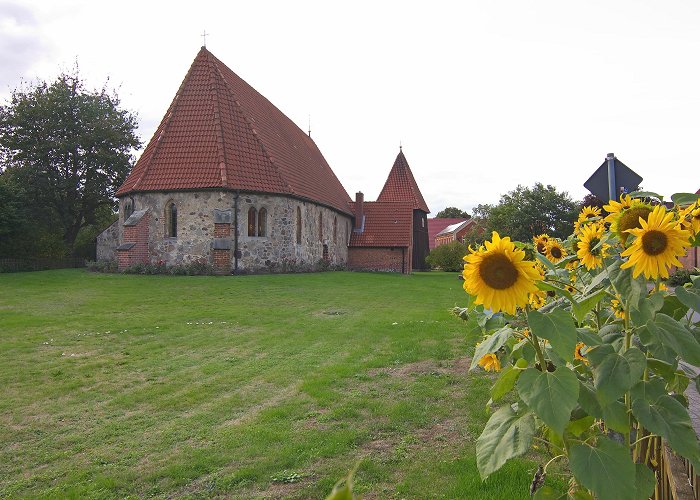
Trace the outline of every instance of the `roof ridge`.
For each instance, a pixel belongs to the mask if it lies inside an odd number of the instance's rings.
[[[274,170],[282,181],[289,193],[300,196],[294,191],[288,181],[279,168],[273,159],[272,155],[268,152],[255,127],[250,121],[243,105],[223,74],[219,65],[220,61],[212,54],[211,55],[214,59],[214,65],[219,76],[233,98],[232,103],[240,109],[242,118],[250,130],[265,157],[270,163]]]
[[[161,143],[161,139],[167,131],[172,118],[173,117],[184,88],[193,71],[197,59],[195,58],[177,91],[168,109],[167,113],[158,128],[160,129],[162,124],[162,129],[153,147],[153,151],[148,159],[148,163],[146,164],[140,176],[132,186],[131,185],[130,191],[136,191],[144,178],[145,178],[159,151]]]
[[[216,80],[217,73],[221,80],[224,80],[221,74],[216,71],[216,63],[207,56],[207,62],[209,67],[210,73],[211,96],[213,101],[214,113],[214,122],[217,138],[217,147],[219,159],[220,178],[223,186],[227,186],[227,159],[224,145],[223,128],[221,124],[221,101],[218,94],[218,83]],[[212,54],[207,51],[210,56]]]

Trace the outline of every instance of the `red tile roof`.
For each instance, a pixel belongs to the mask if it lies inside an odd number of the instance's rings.
[[[469,220],[464,218],[429,218],[427,222],[428,222],[428,230],[429,246],[431,250],[435,247],[435,236],[450,225]]]
[[[127,179],[117,192],[118,197],[132,192],[184,190],[214,188],[282,194],[311,200],[349,214],[350,198],[312,139],[271,103],[210,53],[202,46],[160,125]]]
[[[364,227],[361,233],[352,231],[349,247],[411,247],[412,240],[413,204],[404,202],[364,202],[363,206],[364,214]],[[354,212],[355,203],[351,203]]]
[[[420,191],[405,157],[401,149],[400,150],[383,188],[376,201],[385,202],[411,202],[414,209],[419,209],[427,213],[431,212],[430,211]]]

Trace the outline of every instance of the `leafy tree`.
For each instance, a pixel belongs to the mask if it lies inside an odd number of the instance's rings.
[[[462,270],[464,264],[463,257],[468,253],[466,245],[458,241],[454,241],[449,243],[438,246],[431,250],[426,258],[426,262],[433,268],[437,268],[451,272]]]
[[[497,205],[479,205],[474,210],[475,217],[479,218],[488,235],[495,230],[500,234],[510,236],[513,240],[528,241],[537,234],[545,233],[562,239],[567,237],[571,232],[572,225],[577,216],[579,204],[571,199],[567,192],[558,192],[553,186],[536,183],[532,188],[519,185],[516,189],[502,196]]]
[[[0,170],[23,187],[27,208],[40,220],[52,220],[59,231],[67,251],[71,253],[81,228],[95,223],[101,213],[114,207],[114,193],[124,180],[133,163],[135,150],[141,143],[135,132],[137,124],[135,115],[120,108],[120,99],[105,87],[98,91],[87,89],[76,68],[70,73],[62,73],[53,83],[39,82],[26,89],[14,89],[9,105],[0,107]]]
[[[459,209],[455,207],[448,207],[443,210],[437,213],[435,217],[438,218],[464,218],[468,219],[472,217],[466,212]]]
[[[601,210],[606,203],[599,198],[593,194],[590,193],[585,195],[579,206],[579,210],[586,206],[601,208]]]

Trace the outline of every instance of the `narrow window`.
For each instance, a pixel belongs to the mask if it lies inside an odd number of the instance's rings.
[[[338,216],[334,217],[333,228],[333,242],[334,244],[337,243],[337,217]]]
[[[323,215],[321,212],[319,215],[319,241],[323,241]]]
[[[262,237],[266,236],[266,222],[267,212],[265,208],[261,208],[258,213],[258,227],[257,236]]]
[[[177,237],[177,209],[175,203],[171,200],[166,206],[166,231],[167,237],[173,238]]]
[[[328,246],[329,245],[325,244],[323,246],[323,260],[328,261],[329,259],[329,253]]]
[[[296,232],[296,242],[297,244],[301,244],[302,224],[301,215],[301,211],[300,207],[297,207],[297,211]]]
[[[124,219],[125,221],[133,214],[134,210],[133,202],[132,199],[128,199],[125,201],[124,208]]]
[[[248,236],[251,237],[256,236],[256,209],[253,207],[251,207],[248,212]]]

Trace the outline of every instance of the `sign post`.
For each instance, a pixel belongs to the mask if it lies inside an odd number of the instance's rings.
[[[643,178],[620,161],[613,153],[609,153],[606,157],[605,161],[584,184],[584,187],[597,197],[603,201],[610,200],[618,200],[621,193],[633,191],[637,190]]]

